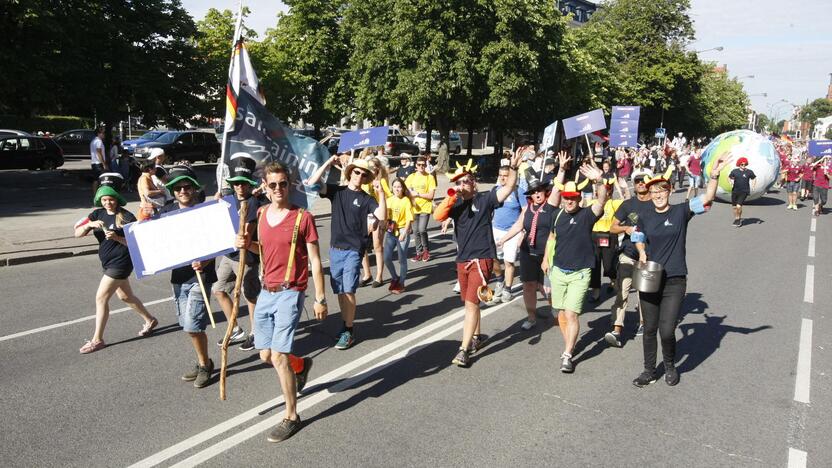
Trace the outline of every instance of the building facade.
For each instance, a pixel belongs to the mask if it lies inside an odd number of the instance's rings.
[[[578,26],[587,22],[597,9],[597,5],[595,3],[585,0],[556,0],[558,8],[564,15],[572,14],[572,21],[573,25]]]

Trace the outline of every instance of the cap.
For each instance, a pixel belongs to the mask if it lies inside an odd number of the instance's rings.
[[[229,164],[229,176],[225,181],[232,185],[235,182],[244,182],[254,187],[260,185],[256,182],[254,174],[256,166],[256,162],[249,154],[242,152],[232,154]]]
[[[179,182],[183,180],[188,180],[198,189],[202,188],[202,185],[198,182],[197,177],[192,168],[182,165],[177,165],[170,169],[168,176],[169,180],[165,185],[168,190],[172,191],[172,188]]]

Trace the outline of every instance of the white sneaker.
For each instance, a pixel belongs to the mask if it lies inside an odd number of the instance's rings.
[[[520,325],[522,329],[527,331],[530,330],[536,326],[536,321],[531,321],[527,319]]]
[[[507,303],[511,301],[512,299],[512,295],[509,289],[504,289],[502,292],[501,296],[501,300],[503,303]]]
[[[456,293],[460,293],[460,284],[458,280],[453,287],[453,292]]]

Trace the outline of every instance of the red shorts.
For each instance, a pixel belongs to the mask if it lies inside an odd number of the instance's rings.
[[[493,264],[493,259],[478,259],[479,265],[482,271],[482,277],[480,271],[474,261],[465,261],[456,263],[457,273],[458,280],[460,284],[460,296],[463,302],[468,301],[479,305],[480,300],[476,292],[480,286],[487,285],[491,272]],[[485,280],[483,284],[483,276]]]

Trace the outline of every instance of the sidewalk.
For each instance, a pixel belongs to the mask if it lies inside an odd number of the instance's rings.
[[[72,228],[76,222],[86,216],[93,210],[91,185],[84,179],[86,173],[83,164],[67,164],[68,169],[48,172],[13,171],[0,171],[0,224],[4,227],[0,233],[0,267],[10,266],[76,256],[98,254],[98,244],[93,235],[75,239]],[[201,182],[205,184],[207,194],[215,193],[214,165],[196,165],[196,169]],[[331,205],[327,200],[318,200],[310,211],[318,217],[326,218],[330,215]],[[136,214],[139,205],[138,196],[134,191],[123,194],[128,201],[127,209]],[[444,175],[440,175],[436,198],[440,200],[445,197],[447,190],[451,185]],[[492,184],[480,184],[480,190],[490,189]]]

